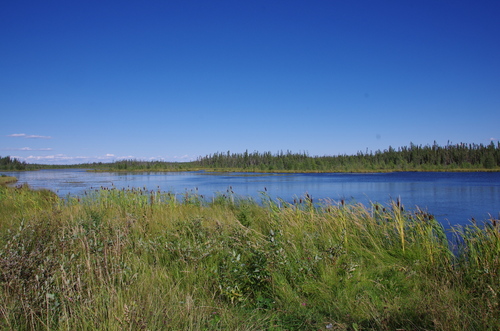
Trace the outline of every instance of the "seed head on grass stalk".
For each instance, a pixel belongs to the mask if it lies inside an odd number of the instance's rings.
[[[403,210],[400,199],[399,197],[395,202],[393,200],[392,205],[393,216],[396,228],[399,234],[401,246],[403,253],[405,252],[405,221],[403,213],[402,212]]]
[[[226,197],[210,203],[176,201],[174,194],[155,195],[151,206],[151,193],[140,190],[102,190],[77,199],[71,198],[57,204],[44,202],[43,195],[30,191],[4,191],[0,187],[0,218],[2,225],[0,235],[0,301],[0,328],[13,329],[264,329],[318,329],[330,325],[363,329],[498,329],[500,250],[498,225],[471,228],[460,233],[464,245],[451,269],[443,228],[425,213],[412,214],[397,207],[368,209],[361,205],[316,202],[312,211],[307,202],[291,204],[267,200],[263,204]],[[31,267],[19,273],[25,263]]]

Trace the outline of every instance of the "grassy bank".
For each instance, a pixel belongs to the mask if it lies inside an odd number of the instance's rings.
[[[18,179],[15,177],[8,176],[2,175],[0,175],[0,185],[3,185],[17,182]]]
[[[388,206],[343,205],[326,201],[317,204],[306,197],[291,205],[281,201],[273,202],[263,195],[263,206],[231,195],[221,195],[208,202],[198,195],[175,195],[161,192],[104,190],[90,193],[82,198],[60,199],[50,191],[33,191],[26,187],[16,188],[0,187],[0,329],[107,330],[366,330],[471,330],[500,328],[499,270],[500,234],[495,221],[483,229],[474,226],[454,229],[460,244],[452,255],[442,226],[424,211],[409,215],[398,202]]]

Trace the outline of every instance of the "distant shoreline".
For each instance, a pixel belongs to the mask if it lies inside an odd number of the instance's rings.
[[[456,172],[500,172],[500,168],[496,169],[439,169],[433,170],[411,169],[399,169],[361,170],[330,171],[308,170],[278,170],[274,171],[270,170],[246,169],[228,168],[222,168],[206,169],[201,168],[197,169],[90,169],[86,171],[91,172],[138,172],[136,173],[145,172],[191,172],[204,171],[208,173],[234,173],[238,172],[246,173],[281,174],[279,173],[292,174],[304,174],[313,173],[317,174],[322,173],[380,173],[403,172],[447,172],[451,173]]]
[[[383,151],[359,152],[355,155],[319,156],[309,156],[307,152],[295,153],[289,151],[272,154],[271,152],[258,152],[230,153],[216,152],[189,162],[148,161],[133,159],[125,159],[108,163],[90,163],[59,165],[28,164],[8,156],[0,159],[0,170],[27,170],[72,168],[73,169],[91,169],[95,171],[138,172],[163,172],[200,171],[228,173],[234,172],[277,173],[368,173],[407,172],[500,172],[500,143],[494,144],[492,141],[489,145],[475,144],[460,144],[441,146],[436,144],[423,146],[412,144],[395,149],[391,147]]]

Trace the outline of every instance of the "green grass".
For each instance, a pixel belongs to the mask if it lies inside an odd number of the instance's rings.
[[[17,182],[17,178],[15,177],[8,176],[4,175],[1,175],[0,178],[0,185],[3,185]]]
[[[500,328],[499,270],[500,234],[496,223],[483,228],[472,226],[453,230],[460,244],[455,255],[451,250],[442,226],[426,212],[406,213],[399,204],[364,206],[323,201],[315,205],[307,196],[294,204],[271,200],[264,195],[261,204],[231,195],[219,196],[208,202],[196,194],[184,195],[138,190],[105,190],[89,193],[86,197],[61,199],[49,191],[35,191],[25,187],[16,188],[0,187],[0,329],[25,330],[96,330],[352,330],[471,330]]]

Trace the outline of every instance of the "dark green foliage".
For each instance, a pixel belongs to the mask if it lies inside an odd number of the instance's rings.
[[[257,152],[240,154],[222,153],[217,153],[200,158],[193,163],[202,168],[235,168],[256,171],[321,171],[342,172],[346,171],[415,170],[438,170],[473,169],[492,169],[500,166],[500,142],[496,146],[493,142],[487,146],[480,144],[449,144],[445,146],[440,146],[436,144],[423,146],[410,143],[409,147],[401,147],[396,150],[390,146],[385,151],[367,152],[359,152],[355,155],[319,156],[312,157],[305,153],[280,152],[274,155],[269,152],[261,153]]]
[[[477,144],[453,144],[449,143],[445,146],[439,146],[435,141],[433,145],[416,145],[412,143],[408,146],[400,147],[396,149],[390,146],[385,150],[359,152],[354,155],[320,156],[311,156],[306,152],[297,153],[279,151],[276,155],[269,152],[247,152],[242,153],[220,152],[201,157],[194,161],[188,162],[143,161],[134,159],[117,161],[112,163],[92,163],[72,165],[43,165],[31,164],[7,157],[0,158],[0,170],[32,170],[44,168],[85,168],[106,171],[172,171],[217,170],[278,172],[282,171],[299,172],[361,172],[384,171],[442,171],[498,169],[500,165],[500,142],[495,145],[492,141],[489,145]]]
[[[0,155],[0,170],[12,171],[25,170],[35,170],[40,168],[37,165],[29,164],[24,161],[19,161],[19,160],[15,158],[11,158],[10,156],[2,157]]]

